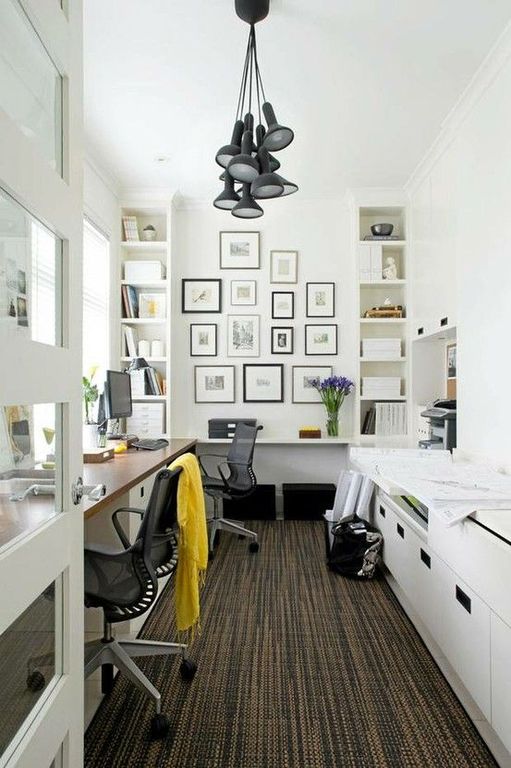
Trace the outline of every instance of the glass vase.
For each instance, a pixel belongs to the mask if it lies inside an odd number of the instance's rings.
[[[339,433],[339,411],[334,411],[328,412],[327,410],[327,420],[326,424],[327,434],[328,437],[338,437]]]

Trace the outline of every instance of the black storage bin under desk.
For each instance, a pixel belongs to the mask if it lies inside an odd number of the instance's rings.
[[[226,499],[223,502],[223,513],[226,518],[245,520],[272,520],[276,519],[275,485],[271,484],[258,484],[254,492],[248,496],[239,500],[234,501]]]
[[[286,483],[282,484],[284,507],[284,519],[307,520],[321,520],[324,514],[327,509],[332,509],[336,490],[335,484],[303,483]]]

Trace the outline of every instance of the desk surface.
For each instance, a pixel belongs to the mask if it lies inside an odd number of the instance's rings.
[[[91,517],[162,467],[167,465],[180,455],[194,449],[198,440],[191,438],[176,438],[169,441],[169,445],[164,448],[154,451],[131,449],[124,453],[116,455],[113,459],[102,463],[84,465],[83,472],[84,485],[97,485],[102,483],[106,485],[106,495],[98,501],[84,500],[83,506],[85,518]]]
[[[313,445],[314,446],[351,445],[358,445],[357,441],[352,437],[337,437],[315,438],[279,437],[268,438],[258,437],[255,445],[256,449],[260,445],[282,445],[305,446]],[[198,438],[197,442],[201,444],[230,444],[233,438]]]

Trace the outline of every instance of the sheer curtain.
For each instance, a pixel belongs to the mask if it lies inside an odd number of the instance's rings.
[[[109,241],[90,221],[84,220],[83,275],[83,374],[89,376],[90,369],[94,366],[98,367],[94,380],[99,386],[101,391],[105,376],[105,371],[109,365],[109,285],[110,263],[110,246]]]

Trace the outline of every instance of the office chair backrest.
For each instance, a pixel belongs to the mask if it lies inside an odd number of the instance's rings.
[[[246,495],[255,489],[257,483],[255,474],[252,468],[253,455],[257,433],[262,427],[260,426],[252,426],[238,421],[232,442],[227,455],[227,461],[230,471],[230,475],[227,481],[230,491],[235,495]]]
[[[159,471],[155,479],[149,502],[136,538],[142,541],[144,555],[149,557],[157,576],[165,575],[171,563],[176,564],[176,538],[173,530],[177,521],[177,493],[179,477],[181,470],[180,468],[173,471],[167,469]]]

